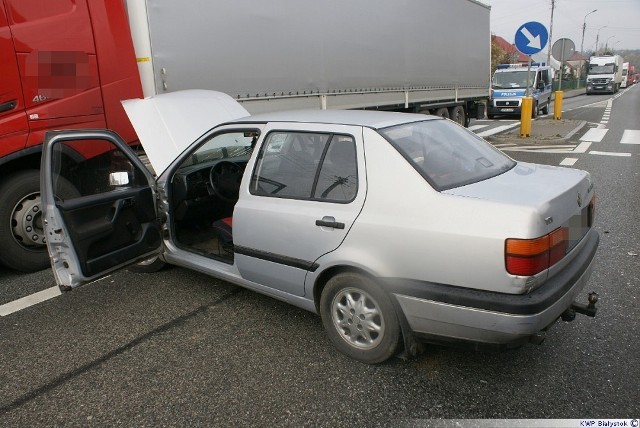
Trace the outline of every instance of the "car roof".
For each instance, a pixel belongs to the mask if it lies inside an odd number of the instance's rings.
[[[380,129],[401,124],[429,120],[437,120],[441,118],[422,114],[402,113],[381,111],[359,110],[301,110],[274,112],[253,115],[231,121],[234,123],[260,123],[275,122],[308,123],[336,124],[368,127],[374,129]]]

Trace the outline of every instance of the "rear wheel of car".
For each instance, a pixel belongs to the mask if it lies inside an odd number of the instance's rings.
[[[547,113],[548,115],[549,111],[550,99],[548,99],[547,103],[545,105],[542,109],[542,113],[546,115]]]
[[[435,115],[438,116],[445,118],[450,118],[448,109],[446,108],[440,108],[435,111]]]
[[[389,295],[377,284],[372,280],[360,274],[352,272],[347,272],[336,275],[328,281],[321,295],[320,311],[324,327],[330,339],[338,350],[352,358],[365,363],[372,364],[383,362],[395,354],[400,343],[400,327],[395,309]]]

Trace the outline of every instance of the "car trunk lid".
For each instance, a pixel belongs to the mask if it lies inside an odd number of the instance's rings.
[[[593,183],[588,172],[581,170],[526,163],[518,163],[515,167],[503,174],[480,182],[448,190],[443,193],[523,206],[534,209],[537,214],[536,226],[530,229],[531,236],[513,237],[517,238],[533,238],[547,234],[560,227],[568,228],[568,251],[576,245],[587,232],[593,223],[593,208],[591,204],[594,194]]]

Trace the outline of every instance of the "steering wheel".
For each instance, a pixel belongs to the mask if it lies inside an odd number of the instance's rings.
[[[236,163],[229,161],[221,161],[212,167],[210,171],[210,183],[214,194],[219,198],[225,202],[234,203],[238,200],[239,194],[239,190],[243,172],[242,168]]]

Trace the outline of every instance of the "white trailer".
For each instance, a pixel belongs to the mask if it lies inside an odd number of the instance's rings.
[[[474,0],[407,0],[397,1],[375,0],[327,1],[297,0],[272,0],[268,2],[191,0],[188,7],[174,0],[127,0],[131,27],[145,95],[195,88],[217,90],[233,96],[252,114],[283,109],[375,109],[429,113],[450,117],[464,125],[470,118],[484,113],[480,103],[489,97],[490,55],[489,7]]]
[[[598,93],[609,93],[613,94],[617,92],[621,86],[622,80],[623,58],[619,55],[610,55],[606,56],[591,56],[589,63],[589,69],[587,77],[586,94]]]
[[[622,72],[622,81],[620,87],[622,88],[626,88],[629,84],[629,62],[625,62],[623,63]]]

